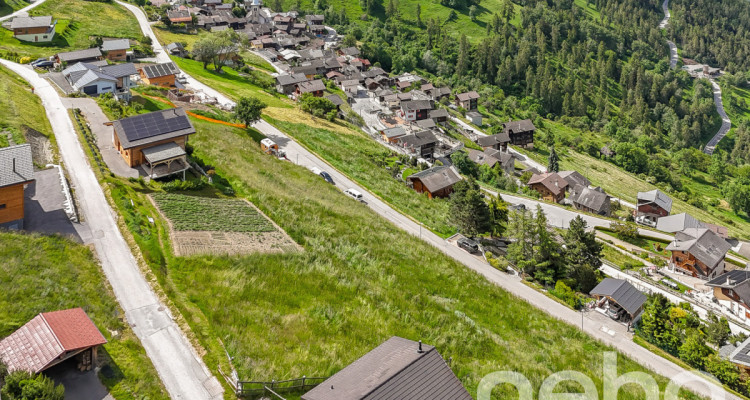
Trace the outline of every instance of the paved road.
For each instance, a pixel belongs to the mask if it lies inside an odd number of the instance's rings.
[[[670,51],[670,68],[675,70],[677,63],[679,57],[677,47],[674,42],[673,42],[669,40],[667,41]]]
[[[710,79],[713,89],[714,100],[716,107],[718,113],[722,119],[722,125],[712,139],[708,142],[703,151],[707,154],[712,155],[716,147],[720,141],[727,134],[731,127],[731,121],[725,111],[723,105],[721,88],[714,79]]]
[[[167,390],[173,399],[193,400],[222,398],[223,389],[217,379],[212,376],[168,311],[159,300],[143,276],[135,259],[117,226],[115,212],[111,209],[97,180],[88,163],[71,121],[59,96],[51,84],[27,67],[1,59],[0,63],[17,73],[32,85],[41,99],[54,132],[62,158],[68,170],[80,204],[80,210],[92,232],[92,240],[103,269],[121,306],[125,310],[126,318],[143,345]]]
[[[603,319],[573,311],[522,283],[518,278],[499,271],[447,242],[427,229],[422,228],[420,224],[396,211],[369,192],[311,153],[277,129],[266,122],[262,121],[254,126],[278,144],[286,153],[289,160],[307,168],[317,167],[330,173],[337,187],[342,190],[353,187],[363,193],[364,199],[369,207],[401,229],[424,240],[495,284],[560,320],[575,326],[583,326],[586,333],[611,346],[634,359],[642,365],[668,378],[684,372],[682,368],[671,362],[654,354],[634,343],[622,334],[610,334],[622,330],[622,326],[614,321]],[[685,386],[701,395],[710,396],[711,394],[707,387],[717,388],[702,377],[695,375]],[[510,200],[525,203],[537,203],[532,200],[507,196]],[[550,207],[574,214],[550,205],[543,206],[546,212]],[[727,399],[739,399],[735,396],[727,394]],[[601,220],[594,217],[584,216],[588,219]],[[552,216],[551,221],[558,217]]]
[[[47,0],[37,0],[29,5],[20,9],[13,13],[2,17],[0,17],[0,22],[11,18],[22,13],[26,13],[32,9],[40,5],[46,1]]]
[[[667,27],[671,14],[668,7],[669,0],[664,0],[663,5],[662,3],[662,8],[665,15],[663,19],[661,21],[658,26],[661,30]]]

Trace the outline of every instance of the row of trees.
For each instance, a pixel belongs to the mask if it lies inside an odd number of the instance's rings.
[[[720,357],[716,350],[731,341],[735,343],[744,338],[738,337],[732,337],[727,319],[711,314],[707,322],[701,320],[689,304],[685,303],[674,305],[664,296],[660,294],[649,296],[640,321],[636,328],[636,334],[667,352],[679,358],[691,366],[708,372],[712,374],[723,383],[736,390],[746,394],[750,393],[750,383],[746,378],[742,380],[736,365]]]

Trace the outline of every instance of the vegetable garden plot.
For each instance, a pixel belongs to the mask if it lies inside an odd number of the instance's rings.
[[[222,255],[238,255],[254,253],[275,253],[301,251],[301,247],[297,244],[282,230],[250,203],[244,200],[208,198],[168,193],[155,193],[150,196],[163,216],[169,221],[170,235],[175,255],[182,256],[205,254]]]

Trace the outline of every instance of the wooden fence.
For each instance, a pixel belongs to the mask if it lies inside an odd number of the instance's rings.
[[[313,388],[329,378],[322,377],[306,377],[304,376],[300,378],[277,381],[273,380],[269,382],[257,381],[237,381],[237,396],[245,398],[253,398],[265,395],[270,395],[280,399],[284,399],[281,395],[282,393],[297,392],[303,392]]]

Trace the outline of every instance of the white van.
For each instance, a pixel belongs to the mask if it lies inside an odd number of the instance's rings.
[[[344,193],[359,201],[364,202],[363,196],[360,192],[355,189],[351,188],[350,188],[346,190],[345,189]]]

